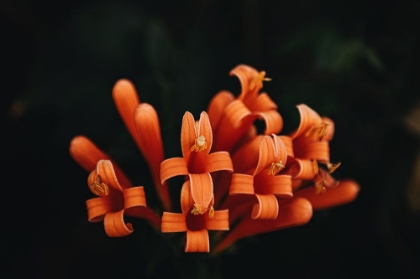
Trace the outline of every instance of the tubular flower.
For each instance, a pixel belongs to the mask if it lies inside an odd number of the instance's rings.
[[[278,198],[290,198],[293,196],[291,179],[291,175],[277,175],[285,166],[287,158],[285,145],[278,136],[259,136],[245,145],[235,153],[232,160],[234,165],[235,172],[232,176],[232,179],[229,191],[229,197],[223,207],[234,208],[230,211],[238,209],[239,202],[243,204],[250,200],[254,204],[251,215],[252,219],[276,219],[279,213],[279,209]],[[247,210],[246,207],[241,210]]]
[[[202,111],[199,121],[195,122],[191,113],[187,112],[183,116],[181,131],[181,146],[183,158],[171,158],[162,162],[161,167],[161,178],[162,184],[172,177],[182,175],[186,176],[189,181],[191,195],[194,202],[194,208],[192,212],[195,214],[203,214],[213,208],[214,197],[213,192],[213,181],[210,173],[223,170],[233,171],[232,163],[229,153],[225,151],[210,153],[213,140],[212,131],[207,113]]]
[[[98,222],[104,220],[104,225],[107,235],[113,237],[118,237],[130,234],[133,231],[131,223],[125,223],[123,219],[124,215],[145,219],[158,228],[160,227],[160,218],[147,207],[144,190],[142,186],[134,187],[128,187],[120,184],[115,173],[112,163],[108,160],[99,160],[96,169],[91,172],[88,178],[88,185],[94,194],[100,197],[90,199],[86,201],[88,213],[88,220],[91,222]]]
[[[305,224],[311,219],[314,210],[319,210],[350,202],[356,198],[360,186],[352,179],[335,180],[331,174],[341,165],[330,162],[330,142],[334,133],[334,122],[329,118],[321,116],[303,103],[297,106],[300,116],[300,125],[291,135],[277,135],[283,127],[283,119],[277,111],[277,106],[266,93],[260,93],[264,82],[272,80],[266,74],[246,65],[239,65],[229,72],[240,80],[241,92],[237,97],[227,91],[221,91],[210,101],[208,112],[203,111],[197,122],[189,111],[183,115],[180,139],[182,156],[165,160],[158,116],[154,108],[146,103],[140,103],[136,90],[130,81],[122,79],[115,84],[112,94],[117,110],[148,165],[163,208],[154,208],[163,213],[161,219],[147,204],[143,186],[134,187],[115,162],[86,137],[78,136],[71,141],[70,154],[77,163],[88,172],[88,187],[96,197],[86,201],[88,220],[92,222],[104,221],[105,232],[112,237],[126,236],[133,231],[132,225],[124,220],[126,216],[144,219],[163,233],[185,232],[185,252],[210,252],[210,242],[214,255],[221,252],[237,241],[243,238]],[[171,200],[167,186],[168,180],[177,176],[184,177],[180,197],[180,213],[171,212]],[[254,122],[258,119],[264,120],[266,128],[263,135],[258,135]],[[210,235],[209,230],[217,231]]]
[[[277,106],[266,93],[259,93],[263,86],[263,81],[269,81],[270,79],[265,77],[265,71],[259,72],[255,69],[246,65],[239,65],[230,71],[230,75],[239,77],[242,89],[240,94],[236,99],[229,91],[221,91],[212,99],[208,108],[210,121],[214,130],[214,150],[219,151],[224,150],[231,151],[252,126],[254,121],[258,118],[264,120],[266,125],[265,134],[276,134],[280,132],[283,126],[283,119],[277,111]],[[229,137],[225,136],[229,133]]]
[[[229,223],[228,210],[213,210],[211,214],[195,214],[194,211],[197,210],[196,205],[193,199],[191,191],[190,181],[186,181],[182,187],[181,192],[181,205],[182,213],[178,213],[164,212],[162,218],[162,224],[161,229],[163,233],[182,232],[186,232],[186,237],[185,252],[209,252],[210,248],[208,230],[229,230]],[[209,205],[212,206],[214,201],[212,200]]]

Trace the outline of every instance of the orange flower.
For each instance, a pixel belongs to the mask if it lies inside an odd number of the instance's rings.
[[[131,223],[125,223],[123,219],[124,215],[145,219],[158,228],[160,227],[160,218],[147,207],[145,195],[143,187],[128,187],[120,184],[115,173],[112,163],[108,160],[99,160],[96,169],[91,172],[88,178],[88,184],[93,193],[99,196],[98,198],[89,199],[86,202],[88,213],[88,220],[91,222],[98,222],[104,220],[104,225],[107,235],[111,237],[118,237],[130,234],[133,231]]]
[[[126,126],[138,147],[148,164],[152,174],[156,189],[165,209],[170,211],[171,205],[168,189],[166,183],[161,183],[160,178],[160,165],[164,158],[162,141],[161,137],[159,121],[156,112],[152,106],[146,103],[140,104],[136,91],[133,85],[130,81],[121,78],[115,85],[113,89],[113,97],[117,108]]]
[[[214,150],[219,151],[224,150],[231,151],[238,142],[247,132],[251,128],[254,121],[258,118],[264,120],[266,125],[265,134],[278,134],[284,125],[281,117],[277,110],[277,106],[266,93],[257,94],[263,86],[262,81],[272,80],[265,77],[265,71],[259,72],[255,69],[246,65],[239,65],[230,72],[230,75],[239,77],[242,89],[241,93],[237,99],[228,91],[221,91],[213,98],[208,108],[209,116],[213,128],[214,136]]]
[[[172,177],[182,175],[188,176],[191,195],[194,202],[194,208],[192,212],[195,214],[203,214],[209,210],[212,212],[213,205],[211,204],[214,200],[213,193],[213,182],[210,173],[223,170],[233,171],[232,163],[228,152],[219,152],[209,153],[212,146],[213,139],[212,132],[208,116],[206,112],[201,112],[200,119],[196,124],[191,113],[187,112],[183,116],[181,132],[181,146],[183,158],[171,158],[162,162],[161,167],[161,178],[162,184]]]
[[[276,219],[279,213],[279,206],[277,197],[282,198],[290,198],[293,196],[291,179],[290,175],[276,175],[283,169],[287,159],[286,148],[280,137],[274,135],[272,136],[259,136],[249,142],[236,152],[232,159],[235,171],[233,175],[229,191],[229,197],[223,208],[235,208],[240,204],[246,203],[250,201],[254,203],[251,215],[252,219]]]
[[[229,230],[229,223],[228,210],[212,211],[212,214],[196,214],[192,213],[196,208],[196,204],[193,199],[191,191],[190,181],[186,181],[181,190],[181,205],[182,213],[163,212],[161,229],[163,233],[182,232],[186,232],[186,237],[185,252],[209,252],[210,248],[208,230]],[[210,202],[211,206],[213,205],[213,201]]]

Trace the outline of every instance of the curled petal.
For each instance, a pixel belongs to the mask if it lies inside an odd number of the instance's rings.
[[[140,102],[138,96],[137,92],[132,82],[126,79],[121,79],[116,82],[113,88],[112,94],[113,96],[114,102],[120,115],[124,122],[132,137],[141,150],[140,138],[135,125],[134,116],[135,111]]]
[[[194,206],[194,200],[192,199],[191,192],[190,181],[188,180],[186,181],[185,181],[181,189],[181,193],[180,198],[181,209],[184,214],[190,213],[191,208]]]
[[[254,205],[251,216],[252,219],[276,219],[278,215],[279,211],[279,207],[277,199],[274,195],[261,195],[257,194],[255,195],[258,201],[258,203]]]
[[[217,210],[219,211],[214,211],[214,214],[212,218],[211,218],[206,215],[206,228],[209,230],[229,230],[229,211],[227,210]]]
[[[146,207],[146,199],[145,195],[144,188],[140,186],[136,187],[133,187],[126,189],[123,191],[124,203],[124,208],[128,208],[140,206]]]
[[[298,158],[309,159],[316,159],[317,161],[324,162],[329,162],[330,160],[330,152],[329,143],[326,141],[319,141],[303,144],[302,145],[300,141],[296,141],[294,145],[294,150],[295,156]]]
[[[185,214],[180,213],[176,213],[164,212],[162,218],[161,230],[163,233],[182,232],[187,231],[187,227],[186,218]]]
[[[251,111],[257,112],[261,112],[271,110],[276,110],[277,108],[277,106],[268,95],[267,93],[261,93],[251,102],[246,104]]]
[[[133,232],[132,225],[129,223],[125,223],[123,218],[124,214],[124,210],[121,210],[117,212],[111,212],[106,214],[104,221],[105,230],[108,236],[113,237],[119,237],[128,235],[132,233]]]
[[[105,216],[108,212],[112,212],[113,210],[112,202],[109,196],[103,196],[105,197],[100,197],[87,200],[86,203],[88,214],[88,218],[89,222],[98,222],[103,220]]]
[[[317,173],[315,169],[314,170],[314,165],[313,161],[309,160],[300,159],[296,159],[295,158],[294,163],[289,170],[291,176],[295,179],[310,180],[314,178]]]
[[[201,135],[197,135],[197,133],[194,119],[193,115],[189,112],[186,112],[183,117],[182,121],[181,134],[181,146],[183,157],[187,163],[189,160],[190,155],[191,151],[191,148],[195,143],[196,138]]]
[[[264,134],[276,134],[280,132],[282,130],[283,126],[283,120],[280,114],[275,110],[268,110],[266,111],[254,112],[253,114],[264,120],[266,127]]]
[[[243,121],[246,117],[251,115],[252,113],[249,109],[242,101],[238,100],[235,100],[232,102],[226,107],[225,112],[226,119],[228,120],[233,127],[235,129],[239,128],[243,123]]]
[[[301,135],[303,135],[309,130],[313,127],[319,125],[322,121],[321,117],[313,110],[306,105],[305,104],[301,104],[297,106],[300,114],[300,124],[297,130],[291,136],[292,139],[294,139]]]
[[[208,210],[214,196],[213,193],[213,184],[211,175],[208,173],[201,174],[189,174],[190,182],[191,196],[194,202],[194,205],[198,205],[204,212]]]
[[[261,138],[259,153],[258,164],[254,172],[254,175],[256,175],[268,167],[274,162],[276,157],[277,157],[278,153],[274,144],[273,140],[274,139],[269,136],[265,136]]]
[[[110,160],[100,160],[97,164],[97,175],[101,175],[100,176],[103,182],[115,189],[121,191],[126,188],[128,187],[120,184],[117,178],[112,164]]]
[[[290,137],[286,136],[278,136],[283,142],[286,148],[287,157],[288,156],[293,158],[294,156],[295,158],[293,147],[293,141]]]
[[[89,172],[93,171],[96,167],[98,161],[103,160],[110,160],[108,156],[95,145],[92,141],[87,138],[83,136],[77,136],[71,141],[70,148],[70,153],[73,159],[84,169]],[[115,163],[113,163],[117,177],[122,184],[128,186],[132,186],[128,179],[120,169]]]
[[[171,159],[167,159],[161,163],[160,175],[161,179],[161,183],[163,184],[169,179],[176,176],[181,175],[186,175],[188,174],[188,170],[185,159],[183,158],[169,158]]]
[[[323,141],[331,141],[334,135],[335,130],[335,126],[334,121],[327,117],[322,117],[322,122],[326,123],[327,125],[326,129],[326,133],[322,138]]]
[[[230,92],[226,91],[221,91],[214,96],[210,102],[210,103],[208,107],[208,114],[210,122],[212,127],[213,133],[216,133],[219,126],[220,122],[223,117],[226,108],[230,103],[234,101],[235,98]]]
[[[229,191],[229,195],[244,194],[253,195],[254,193],[254,176],[245,174],[237,173],[233,173],[231,183]]]
[[[188,230],[186,234],[186,239],[185,252],[209,252],[210,250],[209,239],[207,230],[193,231]]]
[[[233,167],[232,162],[230,156],[228,152],[221,151],[219,152],[215,152],[208,155],[205,168],[207,172],[211,173],[217,171],[225,170],[233,172]]]
[[[260,153],[260,148],[261,142],[264,136],[260,135],[245,144],[233,154],[232,160],[234,167],[235,172],[240,173],[248,173],[252,171],[256,168],[258,160]]]
[[[205,150],[202,151],[207,154],[208,154],[212,147],[213,141],[212,127],[211,126],[208,114],[204,111],[202,113],[201,111],[199,122],[198,121],[197,137],[200,136],[204,136],[205,138],[206,144],[207,146]]]
[[[295,191],[295,196],[304,198],[308,200],[312,205],[315,210],[320,210],[348,203],[352,201],[356,198],[358,193],[360,189],[358,183],[352,180],[342,180],[337,187],[331,189],[327,189],[324,193],[316,194],[315,188],[311,187],[304,188],[296,192]]]
[[[252,88],[251,84],[255,78],[259,75],[259,73],[255,68],[242,64],[240,64],[230,71],[230,75],[233,76],[237,76],[240,81],[242,90],[240,95],[239,95],[238,99],[242,100],[243,99],[249,95],[256,95],[262,87],[262,83],[255,83],[253,87]]]
[[[285,198],[289,198],[293,197],[292,186],[292,179],[290,175],[275,175],[275,176],[267,174],[263,172],[259,175],[255,176],[254,181],[254,189],[256,193],[264,195],[270,194],[274,194],[278,197]]]

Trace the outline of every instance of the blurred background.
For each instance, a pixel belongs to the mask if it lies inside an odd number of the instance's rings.
[[[174,278],[229,278],[249,275],[285,278],[352,278],[363,275],[379,277],[420,278],[420,98],[419,89],[420,35],[419,31],[420,3],[416,1],[331,1],[183,0],[127,1],[48,1],[2,0],[0,4],[0,28],[2,36],[2,77],[1,110],[3,153],[2,230],[3,278],[73,278],[84,275],[93,278],[160,278],[169,274]],[[114,106],[111,94],[114,83],[121,78],[128,78],[136,85],[141,101],[152,104],[159,113],[166,157],[180,155],[179,136],[182,116],[187,110],[198,116],[218,90],[227,89],[238,95],[240,88],[238,80],[228,76],[229,71],[242,62],[264,71],[274,80],[264,84],[264,89],[278,105],[285,124],[282,135],[297,127],[299,119],[295,105],[303,103],[336,122],[336,133],[331,145],[332,161],[342,161],[342,166],[333,174],[337,178],[354,178],[362,186],[357,200],[350,204],[315,213],[313,219],[305,226],[270,233],[242,240],[221,256],[214,258],[201,254],[184,254],[181,234],[163,237],[141,220],[133,220],[134,234],[123,238],[107,238],[102,223],[88,223],[84,201],[93,197],[86,184],[87,173],[72,160],[68,151],[70,140],[77,135],[86,135],[118,162],[135,184],[145,186],[149,206],[158,205],[146,163],[129,135]]]

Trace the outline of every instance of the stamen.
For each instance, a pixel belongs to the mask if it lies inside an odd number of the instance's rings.
[[[317,182],[315,185],[316,194],[318,194],[325,193],[326,192],[326,188],[323,183],[323,181],[319,181],[321,182]]]
[[[329,162],[329,163],[326,164],[327,168],[329,172],[329,173],[333,173],[339,166],[340,168],[341,162],[336,163],[334,164]]]
[[[267,78],[265,77],[266,73],[265,71],[262,71],[251,81],[249,90],[253,90],[254,89],[256,85],[260,85],[262,89],[263,85],[263,81],[269,81],[273,80],[271,78]]]
[[[285,167],[282,162],[282,160],[281,160],[277,163],[273,162],[270,167],[269,171],[268,172],[269,175],[274,175],[279,171]]]
[[[89,185],[90,190],[96,195],[100,196],[105,196],[109,195],[109,188],[107,184],[102,182],[101,177],[98,175],[97,174],[96,181]]]
[[[206,138],[202,135],[199,136],[199,137],[195,139],[195,143],[194,144],[191,148],[191,152],[192,151],[198,152],[204,150],[207,148]]]
[[[313,126],[305,133],[305,137],[307,137],[311,135],[318,135],[320,140],[326,135],[327,131],[327,127],[330,124],[323,122],[318,125]]]
[[[209,212],[209,217],[212,218],[214,217],[214,208],[215,207],[211,206]]]
[[[318,174],[319,170],[319,168],[317,160],[313,159],[312,162],[313,169],[315,174]]]
[[[194,204],[194,206],[192,210],[191,209],[191,214],[196,215],[203,214],[202,209],[201,211],[201,206],[198,204]]]

